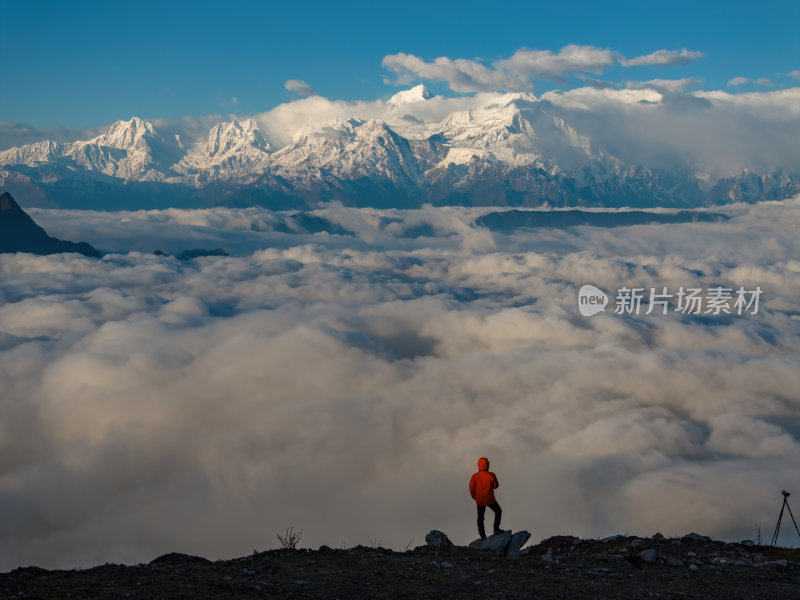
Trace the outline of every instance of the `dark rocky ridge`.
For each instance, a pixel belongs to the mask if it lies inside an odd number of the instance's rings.
[[[553,537],[523,549],[522,556],[510,558],[497,553],[458,546],[421,546],[403,553],[365,545],[349,549],[273,550],[235,559],[212,562],[202,558],[175,553],[162,556],[149,563],[130,566],[108,564],[84,570],[50,571],[29,566],[0,575],[0,597],[109,599],[114,598],[243,598],[391,599],[400,598],[508,598],[582,598],[599,600],[633,598],[728,600],[735,599],[783,600],[797,596],[800,583],[800,550],[709,541],[701,535],[670,539],[657,534],[651,538],[613,536],[604,540],[584,540],[568,536]]]
[[[72,252],[99,259],[100,253],[88,243],[83,242],[77,243],[59,240],[48,235],[43,228],[37,225],[29,215],[22,210],[10,194],[6,192],[0,195],[0,253],[6,253],[23,252],[44,255]]]
[[[512,210],[489,213],[478,218],[475,223],[494,231],[509,232],[519,228],[532,228],[551,227],[558,228],[585,225],[597,227],[614,227],[647,224],[699,222],[721,222],[730,219],[725,214],[684,210],[672,213],[659,213],[635,210],[617,211],[586,211],[574,210]]]

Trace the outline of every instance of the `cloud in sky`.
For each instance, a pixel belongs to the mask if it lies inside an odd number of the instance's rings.
[[[406,84],[418,79],[445,81],[453,91],[467,93],[500,89],[511,90],[523,90],[532,89],[530,80],[520,74],[504,70],[489,68],[474,60],[439,57],[429,62],[412,54],[398,53],[383,57],[382,65],[397,74],[397,84]]]
[[[476,60],[441,57],[428,61],[412,54],[400,53],[385,56],[382,65],[397,75],[396,83],[405,84],[421,79],[446,82],[453,91],[465,93],[494,90],[521,91],[532,89],[534,79],[554,81],[564,85],[568,76],[589,74],[600,75],[608,68],[618,64],[625,67],[685,65],[704,56],[703,53],[684,49],[679,51],[659,50],[644,56],[628,59],[618,52],[592,46],[569,44],[557,52],[520,48],[509,58],[496,61],[489,67]]]
[[[482,209],[436,208],[408,211],[331,207],[316,213],[346,225],[357,236],[290,236],[269,231],[277,215],[256,208],[96,213],[38,210],[34,217],[55,236],[75,236],[107,249],[125,228],[130,239],[168,237],[178,248],[240,238],[233,255],[183,262],[146,253],[112,254],[95,261],[72,255],[0,255],[0,459],[4,470],[0,484],[0,566],[5,570],[24,564],[68,567],[113,561],[140,562],[171,550],[224,558],[275,545],[274,533],[292,524],[305,530],[303,544],[353,545],[377,538],[397,548],[437,527],[462,544],[475,536],[466,482],[478,456],[489,455],[501,479],[500,496],[508,521],[535,531],[537,539],[566,532],[582,536],[700,531],[733,540],[754,536],[756,525],[774,520],[779,490],[794,479],[800,451],[798,384],[800,269],[795,250],[800,200],[729,208],[730,222],[547,231],[494,236],[469,224]],[[576,292],[587,281],[610,292],[622,285],[659,286],[759,285],[765,290],[760,314],[725,318],[579,316]],[[430,222],[440,237],[398,238],[404,228]]]
[[[565,76],[572,73],[590,73],[599,75],[606,69],[619,61],[621,57],[618,53],[607,49],[571,44],[564,47],[557,53],[547,50],[533,50],[526,48],[519,49],[508,59],[502,60],[495,63],[495,67],[511,72],[523,74],[531,78],[562,81]]]
[[[758,85],[764,87],[772,87],[774,84],[774,82],[768,78],[764,78],[750,79],[743,77],[734,77],[727,82],[727,86],[732,87],[737,87],[742,85],[753,84]]]
[[[677,51],[666,50],[662,49],[649,54],[631,59],[623,59],[619,62],[624,66],[628,67],[641,66],[663,66],[686,65],[705,56],[705,54],[701,52],[684,49]]]
[[[650,89],[674,93],[680,93],[685,91],[690,88],[695,88],[699,86],[701,81],[695,78],[683,78],[679,79],[654,79],[642,82],[630,81],[625,86],[630,89]]]
[[[301,80],[290,79],[285,82],[284,86],[286,90],[297,92],[299,94],[305,96],[311,96],[315,94],[311,86],[305,82]]]

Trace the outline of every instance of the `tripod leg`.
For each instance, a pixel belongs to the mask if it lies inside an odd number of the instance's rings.
[[[787,500],[786,505],[786,506],[792,519],[794,525],[796,530],[798,533],[799,536],[800,534],[800,530],[797,525],[790,507]]]
[[[783,502],[783,503],[781,508],[770,546],[774,547],[777,541],[780,527],[784,510],[787,505],[785,496]]]

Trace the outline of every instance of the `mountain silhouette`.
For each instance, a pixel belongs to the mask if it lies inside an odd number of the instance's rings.
[[[89,257],[100,258],[100,253],[88,243],[83,242],[77,243],[59,240],[48,235],[43,228],[37,225],[29,215],[22,210],[10,194],[6,192],[0,195],[0,253],[6,253],[23,252],[44,255],[68,252],[75,252]]]

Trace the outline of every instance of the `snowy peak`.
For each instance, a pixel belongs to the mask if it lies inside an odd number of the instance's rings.
[[[167,143],[149,122],[134,117],[127,121],[121,120],[112,124],[106,132],[89,140],[61,143],[45,141],[7,150],[0,154],[0,164],[8,165],[23,164],[30,166],[45,166],[52,169],[66,168],[73,170],[77,168],[98,172],[108,176],[129,180],[162,181],[180,149],[176,142]]]
[[[537,115],[523,112],[514,101],[494,102],[469,110],[452,113],[443,120],[435,134],[436,138],[445,141],[450,149],[444,164],[471,161],[475,157],[518,165],[530,164],[536,161],[541,155],[536,146],[537,133],[529,119]]]
[[[420,84],[408,90],[405,90],[397,93],[387,101],[387,105],[392,106],[413,103],[422,102],[431,98],[432,94],[424,85]]]
[[[126,150],[139,146],[149,138],[152,138],[163,142],[154,127],[150,122],[134,117],[127,121],[119,120],[112,124],[106,132],[86,142],[95,145]]]
[[[380,178],[394,182],[401,181],[408,182],[420,176],[419,165],[408,140],[397,134],[382,121],[373,119],[363,120],[354,118],[336,120],[323,127],[305,131],[289,146],[275,153],[273,157],[276,173],[286,178],[297,179],[299,173],[303,179],[324,177],[323,172],[343,180],[363,178]]]
[[[194,184],[200,184],[215,180],[225,180],[236,179],[240,181],[251,181],[258,177],[268,167],[270,160],[269,152],[270,146],[259,130],[254,119],[218,123],[210,129],[207,136],[196,143],[190,150],[173,168],[176,172],[191,177]]]
[[[80,165],[90,170],[96,170],[113,177],[121,178],[127,181],[135,180],[144,181],[162,181],[168,177],[170,167],[179,157],[181,151],[179,142],[175,139],[165,140],[151,123],[133,116],[130,120],[120,120],[111,125],[106,132],[86,142],[75,142],[69,150],[69,155]]]
[[[208,153],[213,156],[226,155],[239,150],[244,150],[248,148],[256,148],[265,152],[269,150],[270,146],[258,129],[254,118],[241,121],[236,120],[215,125],[210,131],[205,142],[205,147]]]
[[[62,144],[46,140],[18,147],[13,147],[1,152],[0,153],[0,165],[7,164],[9,165],[18,164],[30,166],[36,166],[37,163],[42,163],[63,155],[65,146],[71,146],[71,144]]]

